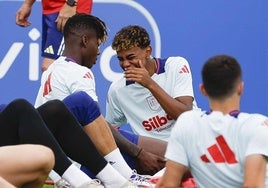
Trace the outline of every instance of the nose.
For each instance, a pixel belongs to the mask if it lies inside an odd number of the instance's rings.
[[[120,62],[122,67],[125,68],[129,67],[131,64],[129,60],[121,60],[121,62]]]

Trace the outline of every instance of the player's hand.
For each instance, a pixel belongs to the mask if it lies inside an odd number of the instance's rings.
[[[150,84],[152,80],[150,75],[149,73],[143,64],[141,60],[138,61],[138,66],[134,67],[130,67],[125,69],[125,72],[124,72],[126,80],[131,81],[133,81],[138,83],[147,88],[149,84]]]
[[[149,152],[142,150],[137,159],[136,165],[136,169],[140,174],[144,174],[153,175],[163,168],[165,167],[166,159],[164,158]]]
[[[64,26],[67,20],[71,17],[76,14],[76,6],[74,6],[72,7],[66,4],[65,3],[60,11],[58,16],[56,20],[57,24],[57,29],[62,32],[63,32]]]
[[[24,3],[23,4],[19,9],[16,14],[15,20],[16,24],[22,27],[26,27],[30,25],[31,24],[28,20],[29,17],[31,13],[31,5]]]

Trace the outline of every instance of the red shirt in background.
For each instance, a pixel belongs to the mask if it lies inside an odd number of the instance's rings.
[[[43,14],[50,14],[59,12],[66,1],[67,0],[42,0],[42,9]],[[83,13],[90,14],[92,10],[92,4],[93,4],[92,0],[78,0],[77,7],[77,13]]]

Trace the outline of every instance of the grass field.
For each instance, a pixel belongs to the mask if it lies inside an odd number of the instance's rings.
[[[52,185],[48,183],[49,184],[44,184],[42,188],[54,188],[54,185]],[[51,180],[48,176],[47,182],[50,182]]]
[[[54,185],[45,185],[41,188],[54,188]]]

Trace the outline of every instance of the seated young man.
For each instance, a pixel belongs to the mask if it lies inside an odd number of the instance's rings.
[[[91,68],[96,62],[97,57],[100,52],[98,47],[107,39],[107,29],[105,23],[98,18],[92,15],[77,14],[67,20],[64,29],[65,48],[63,53],[47,70],[43,72],[41,80],[41,85],[37,96],[35,105],[36,107],[50,100],[55,99],[62,100],[70,95],[79,91],[84,91],[95,101],[91,104],[99,102],[95,89],[95,79]],[[126,178],[130,178],[134,174],[133,170],[125,161],[120,151],[128,149],[129,154],[132,156],[136,156],[140,153],[139,158],[139,159],[146,155],[146,160],[142,166],[153,174],[157,170],[162,169],[166,161],[163,157],[164,151],[161,157],[143,150],[140,154],[141,149],[136,147],[132,150],[122,144],[119,149],[119,141],[112,133],[112,131],[102,115],[99,116],[94,118],[95,119],[82,127],[92,140],[99,151],[103,155],[107,161],[114,161],[110,164],[115,168]],[[149,166],[151,168],[145,168]]]
[[[17,99],[5,106],[0,113],[0,146],[23,144],[35,144],[47,146],[52,150],[55,157],[55,164],[53,168],[53,163],[45,169],[40,169],[40,172],[48,172],[52,167],[61,177],[69,182],[72,187],[78,188],[101,187],[114,188],[130,186],[136,186],[137,183],[132,179],[125,178],[108,163],[98,151],[95,146],[81,127],[75,118],[62,102],[58,100],[53,100],[46,103],[35,109],[30,103],[23,99]],[[20,181],[24,181],[18,176],[14,176],[11,178],[16,178],[16,182],[8,178],[7,174],[1,173],[1,170],[8,172],[12,172],[13,168],[7,169],[3,169],[8,165],[4,163],[4,155],[0,156],[2,164],[0,168],[0,175],[11,183],[19,184]],[[70,159],[74,160],[85,166],[93,172],[96,177],[101,181],[103,185],[99,182],[91,179],[71,162]],[[43,165],[42,164],[32,166],[33,170]],[[30,167],[25,169],[25,177],[27,171]],[[39,178],[44,179],[44,175],[39,177]],[[15,156],[24,156],[24,154],[18,155]],[[30,160],[35,161],[31,156]],[[40,155],[36,154],[36,159]],[[61,178],[55,183],[60,182]],[[11,149],[5,149],[6,152]],[[14,170],[19,170],[19,167]]]
[[[200,86],[201,93],[208,98],[210,109],[207,111],[189,111],[182,114],[178,119],[175,126],[172,131],[168,145],[166,155],[167,160],[165,173],[157,184],[156,188],[178,187],[185,172],[190,169],[198,187],[202,188],[213,187],[226,187],[230,188],[245,187],[268,187],[267,173],[268,141],[268,118],[263,115],[255,113],[253,114],[240,111],[240,102],[243,91],[242,70],[237,60],[231,56],[225,55],[217,55],[208,59],[205,63],[202,69],[202,78],[203,82]]]

